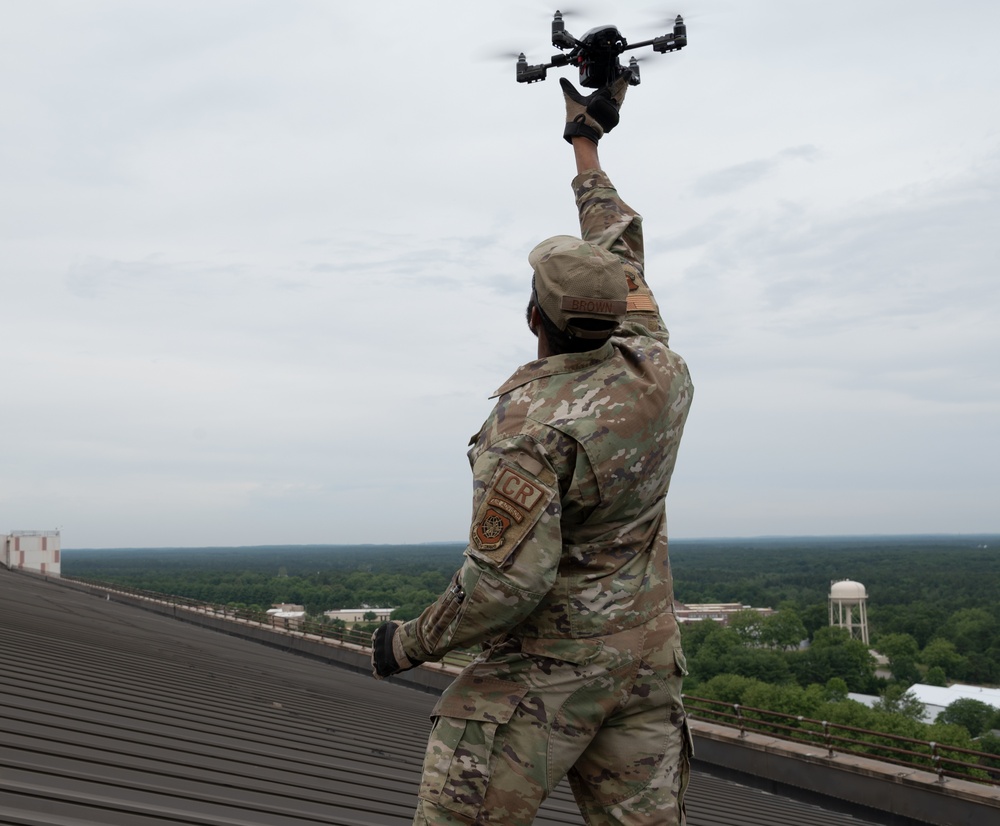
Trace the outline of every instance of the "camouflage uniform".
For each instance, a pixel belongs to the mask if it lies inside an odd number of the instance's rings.
[[[448,687],[435,709],[415,823],[531,824],[539,804],[566,774],[588,824],[681,824],[691,742],[679,694],[685,667],[674,613],[665,523],[665,500],[693,390],[685,362],[667,347],[668,336],[643,276],[641,218],[620,200],[604,172],[590,171],[574,179],[583,238],[620,256],[629,282],[629,315],[610,341],[595,351],[544,358],[523,366],[497,391],[498,403],[468,452],[474,473],[474,516],[465,561],[447,591],[417,619],[399,627],[397,644],[410,660],[439,660],[447,651],[483,643],[483,653]]]

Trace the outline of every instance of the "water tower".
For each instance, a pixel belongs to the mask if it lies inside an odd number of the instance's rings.
[[[859,639],[867,645],[869,640],[866,605],[867,595],[865,588],[861,583],[850,580],[832,581],[829,596],[829,625],[846,629],[853,639]]]

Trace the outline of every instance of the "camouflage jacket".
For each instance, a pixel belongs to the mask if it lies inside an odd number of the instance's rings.
[[[693,391],[686,363],[668,347],[668,335],[643,275],[642,218],[621,201],[605,173],[591,170],[573,179],[583,238],[611,250],[622,259],[629,281],[629,315],[610,341],[595,351],[539,359],[523,366],[494,394],[499,400],[468,452],[474,475],[473,517],[466,557],[448,590],[418,618],[400,627],[399,644],[411,660],[439,660],[447,651],[510,636],[534,640],[599,637],[636,626],[672,609],[673,593],[667,549],[665,501]]]

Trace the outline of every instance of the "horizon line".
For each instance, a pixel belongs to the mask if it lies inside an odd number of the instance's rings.
[[[905,539],[939,539],[994,538],[1000,541],[1000,532],[949,533],[936,532],[932,533],[812,534],[771,534],[736,536],[674,537],[669,538],[669,543],[688,542],[718,542],[822,540]],[[252,545],[193,545],[109,546],[65,547],[60,551],[117,550],[187,550],[232,549],[295,548],[353,548],[416,547],[439,545],[449,545],[464,546],[468,544],[465,540],[430,540],[419,542],[404,543],[392,542],[356,542],[264,543]]]

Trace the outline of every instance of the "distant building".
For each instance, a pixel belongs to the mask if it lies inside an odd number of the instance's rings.
[[[681,623],[694,623],[708,620],[727,625],[733,614],[744,611],[752,611],[762,616],[768,616],[776,613],[772,608],[753,608],[752,606],[735,603],[685,604],[675,603],[674,608],[677,621]]]
[[[348,624],[370,621],[365,618],[365,614],[374,614],[377,621],[385,621],[389,619],[394,608],[373,608],[365,606],[360,608],[333,610],[324,612],[324,616],[333,619],[338,619]]]
[[[0,560],[5,567],[12,570],[20,570],[55,576],[61,576],[61,558],[60,531],[13,531],[8,535],[0,535]]]
[[[923,723],[933,723],[941,712],[949,705],[959,699],[976,699],[1000,711],[1000,688],[991,688],[957,683],[946,687],[918,684],[911,685],[907,691],[911,695],[924,706]],[[878,696],[849,693],[848,697],[871,707],[880,699]]]
[[[304,606],[292,604],[275,604],[266,613],[269,618],[272,625],[276,627],[280,627],[293,630],[297,629],[301,626],[306,614]]]
[[[990,688],[956,683],[945,687],[935,686],[924,684],[914,684],[908,689],[925,707],[925,722],[933,722],[940,713],[949,705],[959,699],[974,699],[991,706],[995,709],[1000,710],[1000,688]]]

